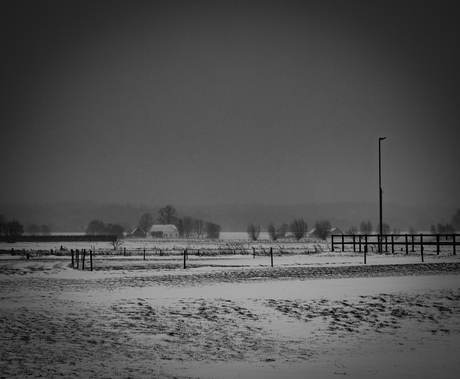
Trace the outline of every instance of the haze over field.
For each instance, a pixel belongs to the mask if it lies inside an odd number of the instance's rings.
[[[382,144],[382,177],[385,202],[412,206],[431,205],[452,207],[452,214],[459,205],[460,109],[457,102],[460,97],[460,14],[456,2],[321,1],[284,1],[190,2],[178,1],[2,1],[0,6],[2,57],[0,114],[2,143],[0,151],[0,198],[3,203],[27,202],[82,201],[159,206],[167,204],[207,206],[250,203],[291,205],[327,202],[378,202],[378,137],[388,137]]]

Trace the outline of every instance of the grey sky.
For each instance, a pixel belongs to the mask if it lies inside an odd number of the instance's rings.
[[[459,13],[456,2],[332,1],[263,1],[259,2],[149,1],[6,1],[1,3],[3,61],[1,97],[2,147],[0,151],[1,201],[97,200],[107,202],[158,204],[220,204],[251,202],[285,204],[338,201],[378,201],[378,137],[388,137],[382,144],[382,173],[384,201],[416,205],[427,203],[459,206],[460,181],[458,173],[460,158],[460,38]]]

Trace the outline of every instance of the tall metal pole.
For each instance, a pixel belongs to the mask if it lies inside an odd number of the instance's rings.
[[[382,208],[382,196],[381,175],[381,141],[385,139],[386,139],[386,137],[383,137],[379,138],[379,251],[381,254],[382,250],[382,241],[383,229]]]

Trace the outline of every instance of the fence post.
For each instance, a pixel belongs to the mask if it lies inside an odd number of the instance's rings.
[[[452,237],[453,239],[453,255],[456,255],[456,234],[454,233]]]
[[[123,256],[126,256],[126,248],[124,248],[124,252]]]
[[[367,259],[366,254],[368,249],[367,244],[367,240],[366,243],[364,247],[364,264],[367,264]]]
[[[331,252],[334,252],[334,236],[332,233],[331,238]]]
[[[184,259],[183,264],[185,270],[186,268],[186,261],[187,249],[185,249],[184,252]]]
[[[353,252],[355,252],[356,251],[355,246],[355,234],[351,235],[353,236]]]
[[[406,255],[408,255],[408,236],[409,235],[405,234],[405,241]]]
[[[362,249],[361,251],[361,235],[359,235],[359,251],[361,254]]]
[[[421,258],[422,262],[424,262],[423,247],[423,234],[420,234],[420,238],[421,254]]]
[[[253,251],[253,259],[255,259],[256,253],[255,254],[255,249],[256,248],[252,247]]]
[[[73,269],[74,267],[74,252],[72,248],[71,250],[71,263]]]
[[[76,249],[76,268],[79,269],[79,264],[80,256],[79,251],[80,250]]]
[[[93,271],[93,256],[92,251],[93,253],[93,249],[90,249],[90,271]]]
[[[439,255],[440,251],[440,239],[439,234],[436,235],[437,251],[437,255]]]
[[[344,234],[342,234],[342,252],[346,251],[345,250],[344,239]]]
[[[143,253],[143,259],[146,260],[146,250],[144,246]]]
[[[83,249],[82,260],[82,269],[84,272],[85,267],[84,269],[85,261],[86,249]]]
[[[273,250],[271,246],[270,250],[271,262],[271,267],[273,267]]]
[[[394,254],[394,236],[395,235],[391,234],[391,242],[392,250],[392,254]]]

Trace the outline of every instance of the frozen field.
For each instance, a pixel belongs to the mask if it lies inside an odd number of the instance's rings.
[[[457,378],[460,371],[460,266],[458,255],[429,253],[422,265],[419,254],[368,255],[367,265],[363,264],[362,254],[325,252],[316,254],[275,255],[273,268],[269,256],[236,255],[213,257],[190,256],[185,270],[182,256],[150,256],[144,261],[142,256],[101,256],[94,260],[94,272],[71,269],[69,256],[46,256],[28,260],[2,253],[0,263],[0,378],[46,377],[105,378],[335,378],[342,375],[355,378]]]

